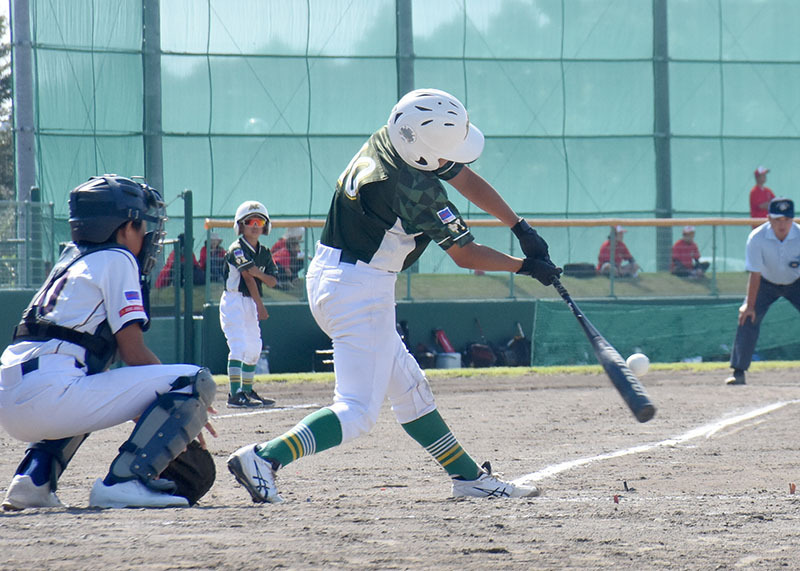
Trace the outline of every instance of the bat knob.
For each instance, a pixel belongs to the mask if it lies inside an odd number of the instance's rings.
[[[638,421],[642,423],[646,422],[650,420],[654,417],[656,411],[655,407],[651,405],[647,405],[638,410],[635,415]]]

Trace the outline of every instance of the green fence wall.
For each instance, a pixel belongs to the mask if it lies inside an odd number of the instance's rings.
[[[700,357],[704,360],[727,360],[733,341],[740,298],[578,300],[581,308],[608,340],[624,356],[642,350],[655,362],[671,362]],[[518,321],[533,342],[533,366],[595,363],[590,346],[569,310],[560,300],[520,300],[398,302],[397,310],[398,321],[407,320],[412,347],[420,342],[433,345],[432,329],[443,328],[456,349],[461,351],[467,343],[481,340],[478,321],[487,340],[500,345],[514,336]],[[315,350],[331,348],[329,339],[316,325],[305,303],[272,303],[270,307],[270,319],[262,323],[262,339],[270,348],[269,366],[273,373],[311,371]],[[779,300],[765,317],[756,352],[756,358],[800,360],[800,319],[787,301]],[[201,316],[195,317],[195,361],[210,368],[215,375],[226,372],[227,346],[219,325],[218,305],[206,305]],[[184,361],[182,344],[175,341],[177,328],[173,317],[155,317],[145,340],[164,363]],[[10,342],[13,329],[34,292],[26,290],[0,291],[0,305],[7,309],[0,314],[0,329],[4,345]]]

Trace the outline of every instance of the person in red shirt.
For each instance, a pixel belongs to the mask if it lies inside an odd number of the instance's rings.
[[[750,208],[750,214],[751,218],[766,218],[768,214],[768,209],[769,203],[775,196],[772,190],[765,186],[768,171],[770,170],[760,165],[754,172],[756,183],[754,187],[750,190],[749,198]],[[759,225],[752,226],[755,228]]]
[[[288,227],[283,237],[276,242],[271,249],[273,259],[277,266],[279,271],[277,288],[282,289],[289,289],[294,286],[299,273],[304,266],[304,256],[301,250],[301,243],[304,237],[305,231],[304,227]]]
[[[692,226],[685,226],[682,233],[682,237],[676,241],[672,248],[670,272],[675,275],[692,279],[702,278],[709,266],[709,262],[700,262],[700,255],[698,247],[694,240],[695,234],[695,228]]]
[[[626,246],[623,240],[623,233],[627,231],[621,226],[612,227],[609,238],[601,246],[598,258],[597,273],[604,275],[609,275],[611,268],[610,262],[611,256],[611,239],[613,234],[615,241],[615,253],[614,276],[619,277],[631,277],[638,278],[639,274],[640,268]]]
[[[169,255],[164,265],[158,275],[155,286],[158,290],[172,285],[174,276],[179,271],[174,268],[175,258],[175,251],[173,250]],[[193,261],[193,285],[201,285],[205,283],[205,273],[193,253],[192,255]],[[179,273],[181,286],[184,286],[183,271],[183,267],[184,259],[181,255]],[[179,250],[183,251],[184,233],[178,234]]]
[[[222,240],[218,234],[212,232],[209,236],[210,254],[205,244],[201,249],[199,263],[200,268],[206,271],[206,265],[210,260],[209,276],[212,282],[223,282],[223,270],[226,251],[221,245]]]

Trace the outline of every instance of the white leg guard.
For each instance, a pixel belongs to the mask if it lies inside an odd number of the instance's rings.
[[[208,418],[207,407],[212,404],[216,390],[216,386],[208,369],[202,368],[192,377],[180,377],[172,385],[172,390],[158,396],[153,404],[143,412],[130,437],[120,448],[120,453],[111,464],[111,475],[121,482],[138,479],[147,485],[151,484],[174,458],[178,456],[197,435],[206,423]]]

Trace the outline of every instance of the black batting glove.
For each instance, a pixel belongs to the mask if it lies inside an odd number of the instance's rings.
[[[517,274],[530,276],[540,281],[543,285],[548,286],[552,284],[554,279],[558,278],[562,272],[562,269],[556,266],[550,261],[549,256],[545,259],[540,259],[528,257],[523,260],[522,267],[516,272]]]
[[[549,251],[547,242],[530,226],[526,220],[522,219],[510,228],[518,239],[522,250],[526,257],[540,259],[547,259]]]

